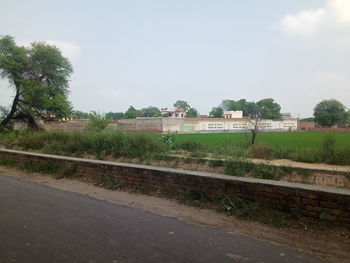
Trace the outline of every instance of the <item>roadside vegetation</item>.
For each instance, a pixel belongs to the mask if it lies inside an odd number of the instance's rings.
[[[172,133],[164,134],[126,133],[121,131],[99,128],[103,121],[96,118],[97,127],[91,126],[88,130],[81,132],[17,131],[3,130],[0,134],[0,140],[8,148],[39,151],[44,153],[75,156],[80,157],[91,155],[97,159],[126,157],[127,158],[137,158],[144,160],[159,159],[168,154],[179,154],[183,156],[200,158],[207,157],[230,160],[251,158],[268,159],[288,159],[302,162],[350,165],[350,133],[291,132],[273,132],[259,133],[256,145],[251,145],[250,141],[251,133],[199,134],[180,134]]]

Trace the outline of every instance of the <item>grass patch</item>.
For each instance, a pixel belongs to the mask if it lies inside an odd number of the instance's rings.
[[[222,206],[225,211],[233,215],[246,219],[257,221],[268,224],[271,224],[278,227],[291,227],[291,220],[287,214],[278,211],[274,209],[268,208],[262,205],[252,202],[247,201],[236,197],[231,198],[225,195],[222,201]]]
[[[111,190],[115,190],[123,188],[127,185],[126,184],[122,178],[118,176],[101,176],[99,179],[98,183],[95,185]]]

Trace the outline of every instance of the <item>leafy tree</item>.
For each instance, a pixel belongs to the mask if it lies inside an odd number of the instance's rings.
[[[241,99],[237,101],[233,100],[225,99],[227,100],[223,100],[219,107],[223,109],[223,111],[235,111],[239,110],[243,111],[244,116],[248,116],[247,110],[247,106],[248,102],[244,99]]]
[[[191,108],[189,104],[188,103],[188,102],[181,100],[177,100],[174,104],[173,106],[176,108],[181,108],[187,113],[190,109]]]
[[[109,112],[105,114],[105,118],[109,120],[114,120],[123,119],[125,116],[126,115],[122,112]]]
[[[138,116],[141,117],[159,117],[161,116],[161,112],[158,107],[149,106],[149,107],[141,109]]]
[[[260,107],[261,113],[263,119],[277,119],[281,118],[281,116],[280,112],[281,106],[277,103],[271,98],[266,98],[268,99],[263,99],[257,102],[258,106]]]
[[[209,113],[209,117],[212,118],[222,118],[223,116],[223,109],[220,107],[213,107],[211,111]]]
[[[89,117],[89,113],[84,112],[77,110],[76,110],[72,112],[72,117],[75,119],[88,119]]]
[[[13,119],[27,120],[29,125],[33,128],[39,128],[36,120],[39,118],[45,121],[54,120],[59,118],[68,117],[71,112],[71,105],[67,98],[68,92],[69,78],[73,70],[69,61],[63,56],[57,47],[48,45],[44,43],[34,43],[28,48],[17,46],[11,36],[4,36],[0,38],[0,76],[9,80],[15,91],[15,96],[10,110],[8,114],[0,123],[0,127],[4,127]]]
[[[259,108],[262,112],[262,118],[269,119],[278,119],[281,117],[280,110],[281,108],[279,104],[275,102],[272,98],[266,98],[268,99],[263,99],[258,102]],[[241,99],[237,101],[227,99],[222,101],[219,107],[220,108],[224,111],[236,111],[238,110],[243,111],[243,116],[245,117],[249,117],[250,115],[250,108],[254,104],[250,104],[253,102],[249,102],[245,99]]]
[[[194,118],[198,117],[199,113],[198,112],[195,108],[191,108],[187,111],[186,116],[186,117],[190,118]]]
[[[315,122],[321,126],[328,126],[328,127],[332,126],[336,124],[344,124],[346,123],[348,118],[348,114],[346,110],[346,107],[340,102],[334,99],[330,99],[332,100],[324,100],[317,104],[315,108],[314,109],[314,114]]]
[[[138,116],[138,110],[136,110],[133,106],[129,106],[128,110],[126,111],[124,116],[125,116],[126,119],[130,119],[135,118]]]

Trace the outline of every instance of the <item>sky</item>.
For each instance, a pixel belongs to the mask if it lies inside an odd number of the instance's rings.
[[[137,108],[151,106],[172,108],[175,101],[179,99],[187,101],[202,114],[206,114],[224,99],[257,101],[264,98],[272,98],[280,104],[283,112],[291,112],[294,117],[311,117],[315,106],[321,100],[335,98],[350,108],[350,0],[193,0],[102,0],[98,1],[80,0],[0,0],[0,35],[10,35],[14,37],[18,45],[27,45],[32,42],[44,42],[57,46],[72,63],[74,71],[71,77],[69,98],[76,110],[107,112],[126,111],[130,104]],[[0,80],[0,105],[9,106],[13,98],[13,89],[6,80]]]

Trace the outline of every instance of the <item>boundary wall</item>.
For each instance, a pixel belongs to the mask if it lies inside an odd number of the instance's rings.
[[[350,191],[346,189],[329,188],[317,186],[269,180],[250,178],[245,178],[218,174],[159,167],[87,159],[35,153],[3,149],[0,149],[0,158],[13,160],[18,163],[22,163],[27,160],[33,163],[38,164],[46,162],[52,162],[58,165],[64,166],[69,165],[74,166],[76,173],[82,176],[91,182],[98,182],[103,176],[121,178],[126,184],[134,186],[140,186],[152,188],[160,188],[179,191],[198,190],[202,191],[205,195],[211,198],[216,198],[225,196],[234,197],[238,197],[242,199],[255,202],[289,213],[296,213],[302,217],[306,217],[330,221],[335,224],[347,225],[350,226]]]

